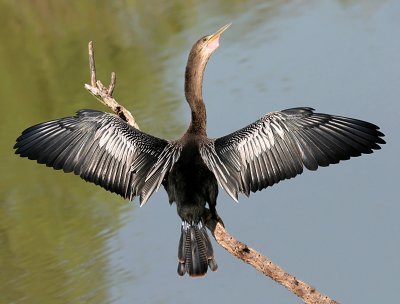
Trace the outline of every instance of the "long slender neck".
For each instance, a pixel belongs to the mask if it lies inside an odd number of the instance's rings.
[[[206,64],[207,64],[209,56],[203,56],[194,50],[192,50],[189,56],[188,62],[186,67],[185,78],[185,95],[191,109],[191,122],[187,131],[187,133],[192,133],[202,135],[206,135],[206,111],[202,96],[202,88],[203,76]]]

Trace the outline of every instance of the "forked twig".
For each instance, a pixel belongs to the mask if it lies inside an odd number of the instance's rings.
[[[217,243],[233,255],[252,266],[258,271],[269,277],[286,288],[299,297],[307,304],[332,304],[338,303],[327,296],[318,292],[315,288],[300,280],[285,271],[266,257],[243,243],[238,241],[228,233],[221,223],[216,221],[209,215],[206,220],[206,224],[208,228],[212,233]],[[112,110],[116,114],[132,126],[139,129],[139,127],[131,113],[118,103],[112,96],[116,81],[116,76],[114,72],[111,75],[111,82],[107,89],[99,80],[96,80],[96,74],[93,47],[92,42],[89,42],[89,55],[90,77],[91,85],[85,84],[85,88],[101,102]]]
[[[96,73],[94,55],[93,44],[91,40],[88,45],[89,59],[90,76],[90,80],[91,84],[85,84],[84,87],[94,96],[101,102],[112,110],[116,114],[122,119],[126,121],[129,124],[139,130],[139,127],[131,113],[124,107],[119,104],[112,96],[115,87],[116,81],[116,75],[113,71],[111,74],[111,79],[110,84],[107,89],[99,80],[96,80]]]

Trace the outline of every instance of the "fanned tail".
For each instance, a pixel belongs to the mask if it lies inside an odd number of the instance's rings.
[[[207,272],[209,266],[212,271],[216,271],[218,267],[215,260],[212,246],[203,222],[201,219],[197,224],[193,222],[189,223],[185,221],[182,222],[181,231],[181,235],[179,243],[178,254],[179,263],[177,271],[180,276],[183,276],[186,272],[193,277],[204,276]]]

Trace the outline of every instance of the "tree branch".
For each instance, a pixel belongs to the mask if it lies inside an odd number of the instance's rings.
[[[116,76],[114,72],[111,73],[111,81],[109,87],[107,88],[98,80],[96,80],[96,73],[94,56],[93,45],[91,40],[88,45],[89,56],[89,60],[90,76],[91,84],[85,84],[84,87],[94,96],[101,102],[112,110],[118,116],[129,124],[137,129],[140,129],[131,113],[117,102],[112,96],[113,91],[115,87],[116,80]]]
[[[238,258],[254,267],[258,271],[274,280],[302,299],[306,304],[333,304],[337,302],[318,292],[315,288],[300,280],[285,271],[266,257],[243,243],[238,241],[228,233],[220,222],[218,222],[209,215],[206,220],[206,224],[208,228],[212,233],[216,241],[225,249],[230,253]],[[111,75],[111,81],[108,89],[98,80],[96,80],[96,75],[93,46],[92,42],[89,42],[89,56],[90,78],[91,85],[85,84],[86,89],[101,102],[109,108],[122,119],[135,128],[140,129],[131,113],[118,103],[112,96],[116,81],[116,76],[114,72]]]
[[[304,300],[305,303],[310,304],[315,304],[319,303],[328,304],[338,303],[327,296],[318,292],[315,288],[300,280],[285,271],[266,257],[261,254],[257,251],[249,247],[245,244],[237,240],[228,233],[220,222],[215,221],[210,215],[206,222],[207,227],[212,233],[215,239],[223,248],[236,257],[249,264],[255,268],[256,270],[269,277],[286,288],[293,293]]]

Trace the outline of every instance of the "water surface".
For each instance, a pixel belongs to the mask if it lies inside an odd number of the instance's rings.
[[[219,271],[201,279],[180,278],[176,275],[177,251],[180,223],[174,206],[169,206],[163,189],[156,193],[145,207],[139,209],[136,201],[130,203],[70,174],[63,174],[14,155],[12,149],[15,139],[24,128],[39,122],[69,115],[82,108],[106,109],[82,88],[88,80],[87,41],[94,40],[98,77],[107,84],[111,70],[117,73],[116,99],[132,111],[144,131],[165,138],[177,138],[184,132],[190,117],[183,93],[183,75],[188,51],[195,40],[229,22],[234,24],[221,38],[221,45],[207,66],[204,87],[210,137],[219,137],[242,127],[270,111],[297,106],[310,106],[324,112],[360,118],[379,124],[387,135],[388,144],[378,153],[303,175],[234,203],[221,190],[218,207],[229,231],[239,239],[264,253],[288,271],[343,303],[390,303],[395,301],[400,265],[398,258],[400,239],[399,208],[396,187],[400,141],[397,135],[400,91],[400,42],[398,38],[400,7],[399,1],[232,1],[196,2],[174,1],[154,3],[147,1],[33,1],[22,4],[11,0],[1,0],[0,6],[0,99],[3,116],[0,125],[0,149],[3,173],[0,178],[0,303],[200,303],[207,302],[252,303],[301,303],[295,296],[215,245]]]

